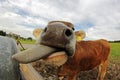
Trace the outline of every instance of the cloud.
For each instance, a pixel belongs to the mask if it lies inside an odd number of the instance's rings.
[[[87,34],[88,38],[91,39],[97,39],[101,38],[111,40],[119,40],[119,33],[120,29],[115,29],[119,27],[117,27],[118,25],[107,25],[105,26],[95,26],[88,29]],[[112,26],[116,26],[114,27]],[[109,28],[110,28],[110,29],[109,30]],[[92,37],[91,38],[91,36],[92,36]]]
[[[18,33],[22,36],[26,36],[27,37],[32,36],[32,30],[38,27],[44,28],[49,21],[54,20],[63,20],[72,22],[74,25],[76,30],[81,30],[79,29],[85,30],[87,34],[86,39],[97,39],[104,38],[110,40],[119,40],[120,38],[119,34],[120,26],[120,1],[118,0],[76,0],[51,0],[33,0],[35,1],[29,0],[0,0],[0,29],[2,29],[8,31],[12,31],[16,33]]]

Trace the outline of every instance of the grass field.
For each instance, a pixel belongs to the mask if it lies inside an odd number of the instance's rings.
[[[110,59],[114,60],[118,60],[116,61],[120,60],[120,43],[110,43],[111,46]]]
[[[120,43],[110,43],[111,47],[111,56],[120,56]]]
[[[23,44],[34,44],[35,42],[35,40],[30,41],[32,40],[21,40],[19,41]]]

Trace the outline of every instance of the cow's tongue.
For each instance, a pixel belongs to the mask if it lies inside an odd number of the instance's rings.
[[[59,50],[58,49],[51,47],[43,45],[39,44],[41,45],[36,45],[33,47],[24,51],[18,53],[12,56],[12,58],[16,60],[21,63],[29,63],[37,60],[42,59],[45,57],[46,57],[50,54],[54,54],[50,56],[46,59],[45,60],[51,63],[58,65],[58,66],[64,64],[67,60],[67,56],[65,51],[57,52],[55,52]]]
[[[55,48],[43,45],[39,44],[41,45],[38,44],[34,46],[33,47],[18,53],[12,56],[12,58],[21,63],[29,63],[35,61],[36,61],[45,57],[50,54],[56,52],[54,51],[59,51]]]
[[[52,54],[45,59],[44,60],[52,64],[59,66],[63,65],[67,60],[68,58],[65,51],[59,51],[61,52],[56,52]]]

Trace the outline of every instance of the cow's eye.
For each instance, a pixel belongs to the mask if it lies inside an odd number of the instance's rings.
[[[75,28],[72,28],[72,30],[75,30]]]

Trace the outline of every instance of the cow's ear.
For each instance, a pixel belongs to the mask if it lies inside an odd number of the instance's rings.
[[[77,41],[81,41],[82,40],[85,38],[86,34],[84,31],[80,30],[75,32],[76,38]]]
[[[38,28],[37,28],[33,30],[33,34],[36,39],[37,39],[42,31],[42,29]]]

